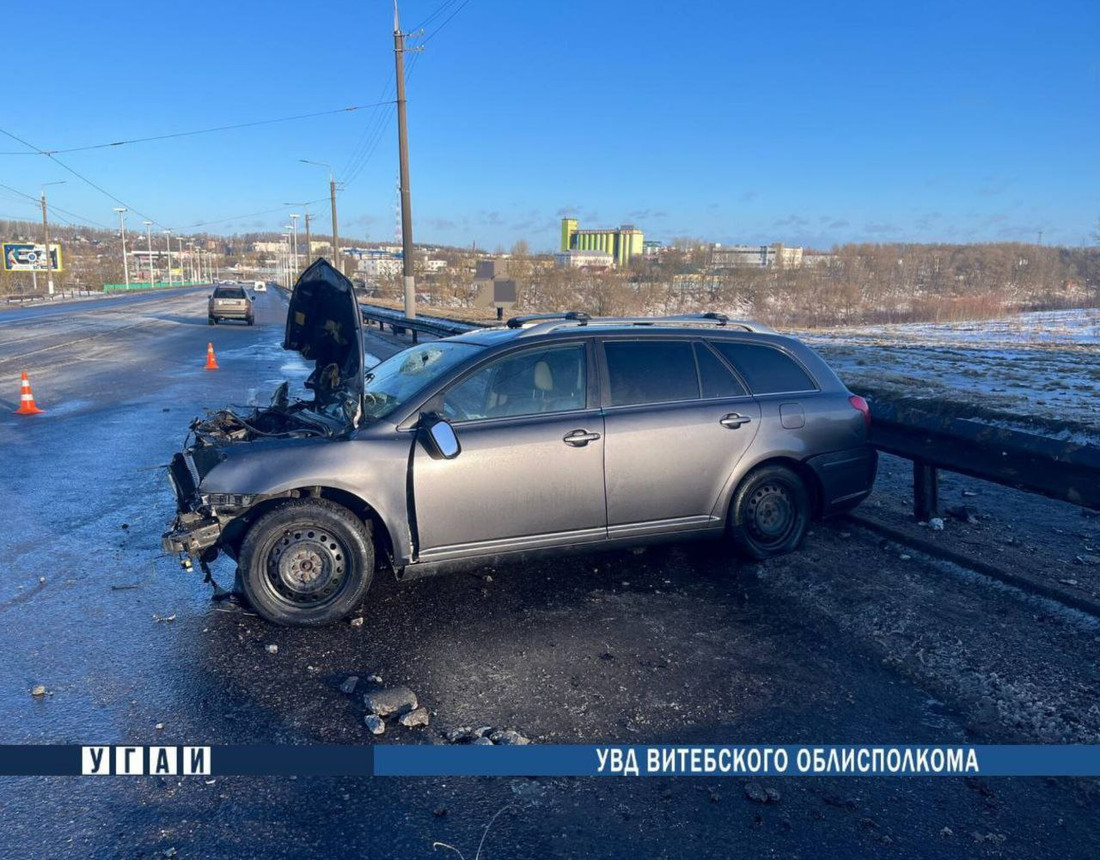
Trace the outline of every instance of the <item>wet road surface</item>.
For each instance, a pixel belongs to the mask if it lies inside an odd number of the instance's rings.
[[[1097,622],[905,553],[844,524],[816,526],[803,552],[765,565],[741,566],[718,545],[581,556],[399,584],[378,575],[363,610],[364,623],[313,630],[284,630],[210,602],[210,589],[160,553],[159,538],[173,512],[171,493],[160,466],[180,447],[190,419],[206,407],[262,401],[283,378],[302,379],[305,364],[280,349],[286,302],[278,292],[257,295],[257,326],[205,324],[205,290],[106,307],[30,308],[0,316],[0,490],[5,501],[0,545],[0,743],[438,743],[458,725],[511,726],[540,743],[818,743],[1097,742],[1100,732]],[[757,856],[1095,857],[1100,843],[1097,784],[1090,780],[809,778],[763,781],[780,792],[780,802],[760,806],[746,798],[742,779],[138,779],[7,778],[0,782],[0,856],[85,857],[358,855],[374,857],[440,857],[432,842],[449,842],[470,858],[495,812],[482,856]],[[337,689],[348,675],[371,675],[412,687],[434,714],[428,729],[393,728],[376,740],[362,724],[362,703]],[[29,371],[43,416],[14,418],[21,370]],[[372,332],[366,350],[383,358],[404,343]],[[214,342],[221,371],[202,371],[207,341]],[[28,695],[38,682],[50,691],[42,701]],[[219,561],[215,573],[228,582],[233,569]]]

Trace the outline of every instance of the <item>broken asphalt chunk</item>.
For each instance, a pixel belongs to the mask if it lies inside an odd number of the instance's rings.
[[[364,704],[370,713],[383,717],[415,710],[418,706],[418,700],[416,694],[407,687],[400,686],[372,691],[365,694],[363,698]]]

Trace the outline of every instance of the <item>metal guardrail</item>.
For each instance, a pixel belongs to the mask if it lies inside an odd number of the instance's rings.
[[[910,460],[914,463],[914,514],[922,521],[938,515],[938,470],[950,471],[1100,511],[1100,447],[1058,440],[980,422],[946,416],[875,399],[871,403],[872,414],[870,440],[878,450]],[[410,321],[399,311],[365,304],[360,306],[364,320],[391,327],[396,333],[411,331],[415,342],[418,331],[444,337],[481,328],[475,324],[433,317],[419,317]]]
[[[421,332],[441,337],[446,337],[482,328],[480,325],[435,317],[417,317],[411,320],[399,311],[361,303],[360,309],[364,321],[377,323],[382,331],[388,325],[396,334],[403,334],[407,331],[412,333],[413,342],[417,342],[417,335]]]
[[[914,513],[920,521],[938,514],[938,470],[951,471],[1100,511],[1100,447],[1059,440],[979,422],[951,417],[881,401],[871,403],[872,416],[870,440],[877,449],[912,461],[914,465]]]

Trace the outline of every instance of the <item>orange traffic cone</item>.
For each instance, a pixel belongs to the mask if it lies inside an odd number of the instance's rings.
[[[21,388],[20,407],[13,413],[20,415],[30,415],[42,413],[44,411],[36,406],[27,373],[23,372],[21,375]]]
[[[206,370],[217,370],[219,367],[216,361],[215,355],[212,343],[208,343],[207,357],[205,367]]]

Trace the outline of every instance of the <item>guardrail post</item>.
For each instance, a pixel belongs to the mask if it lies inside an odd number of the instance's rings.
[[[924,522],[938,515],[938,472],[936,468],[920,460],[913,460],[914,514],[918,521]]]

